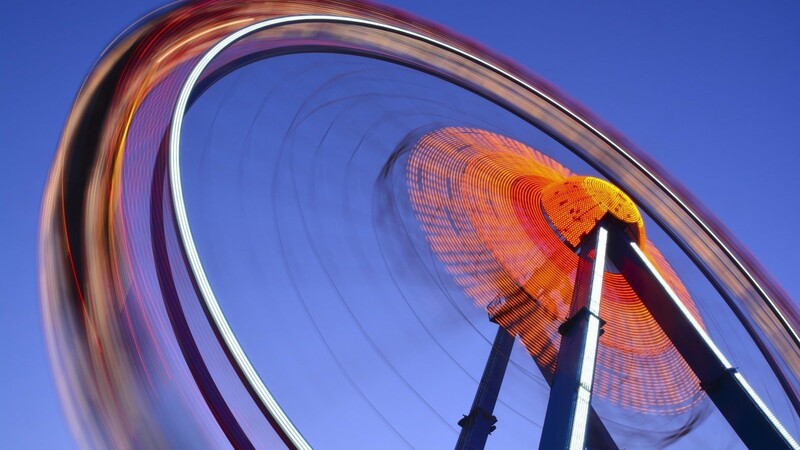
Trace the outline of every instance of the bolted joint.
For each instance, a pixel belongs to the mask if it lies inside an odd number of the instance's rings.
[[[738,370],[734,367],[730,367],[723,370],[719,376],[708,382],[700,382],[700,386],[702,390],[708,393],[715,390],[719,386],[725,381],[729,379],[733,379]]]
[[[480,408],[473,408],[468,415],[463,415],[461,420],[458,421],[458,425],[463,428],[470,426],[478,417],[485,419],[489,425],[489,434],[496,430],[497,418],[493,415],[486,412]]]
[[[577,324],[586,321],[591,316],[595,316],[600,322],[600,334],[601,336],[604,332],[603,326],[605,325],[606,321],[594,314],[586,307],[583,307],[559,326],[558,332],[563,336],[570,332]]]

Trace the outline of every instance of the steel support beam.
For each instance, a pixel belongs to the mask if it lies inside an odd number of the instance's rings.
[[[587,428],[586,444],[586,448],[592,450],[618,450],[619,448],[612,437],[599,416],[590,404]],[[550,387],[553,383],[553,374],[545,367],[540,367],[537,363],[535,367],[539,367],[543,377]],[[535,358],[533,363],[536,363]]]
[[[495,430],[497,420],[493,413],[508,363],[511,351],[515,340],[514,336],[507,332],[502,326],[498,326],[497,333],[471,408],[469,414],[464,416],[458,423],[462,428],[455,449],[460,450],[484,449],[489,434]]]
[[[562,336],[539,447],[541,449],[584,449],[586,444],[587,426],[591,407],[590,403],[599,336],[603,323],[599,316],[603,277],[606,255],[607,230],[602,226],[598,226],[593,233],[583,240],[579,253],[581,257],[576,277],[571,316],[559,329]],[[595,256],[590,258],[592,248]]]
[[[610,239],[609,259],[616,266],[678,351],[701,382],[701,386],[748,448],[797,449],[798,445],[749,385],[743,376],[733,367],[659,273],[643,251],[622,230],[612,227]]]
[[[613,438],[596,412],[590,405],[588,420],[586,443],[586,448],[594,450],[619,450]],[[542,366],[538,363],[536,358],[532,356],[533,363],[539,370],[543,378],[549,386],[553,385],[554,375],[547,366]],[[494,313],[492,321],[500,318],[504,314],[502,308],[503,300],[496,300],[487,307],[491,316]],[[591,274],[591,264],[587,264],[589,269],[579,272],[586,275],[581,279],[583,284],[588,285]],[[527,297],[527,301],[536,302],[536,300],[527,292],[520,288],[519,294]]]

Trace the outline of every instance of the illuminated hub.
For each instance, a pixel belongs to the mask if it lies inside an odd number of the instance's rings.
[[[690,295],[657,249],[646,239],[642,217],[630,198],[610,183],[593,177],[576,176],[559,163],[515,140],[479,129],[463,128],[442,128],[420,138],[409,155],[407,166],[408,188],[412,206],[433,251],[476,305],[489,310],[499,325],[518,337],[544,373],[553,374],[560,341],[559,327],[570,315],[580,257],[574,249],[607,213],[627,225],[628,235],[639,245],[700,324],[700,319]],[[698,380],[621,274],[607,270],[602,281],[602,317],[607,322],[598,349],[593,395],[625,408],[646,414],[674,415],[686,412],[703,397]]]
[[[633,240],[642,245],[645,239],[643,220],[637,208],[631,199],[617,187],[606,181],[593,177],[573,176],[560,181],[551,183],[544,188],[542,194],[542,207],[554,230],[573,248],[578,246],[581,242],[605,216],[609,215],[626,225]]]

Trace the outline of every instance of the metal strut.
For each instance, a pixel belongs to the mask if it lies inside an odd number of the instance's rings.
[[[581,261],[578,268],[570,317],[559,329],[562,337],[540,442],[540,449],[584,449],[590,439],[602,447],[617,447],[591,406],[591,396],[598,342],[604,322],[598,317],[606,255],[620,272],[700,381],[702,387],[748,448],[800,449],[798,444],[754,391],[741,373],[733,367],[638,246],[615,221],[604,221],[582,241],[580,251]],[[514,338],[500,326],[471,410],[459,423],[463,428],[455,449],[482,449],[497,420],[492,414],[506,368]]]
[[[555,372],[548,402],[539,448],[544,449],[582,449],[586,446],[587,426],[591,408],[590,404],[598,342],[604,322],[599,317],[603,275],[606,257],[607,230],[602,226],[597,226],[594,231],[582,241],[579,253],[581,257],[576,277],[571,316],[558,330],[562,335]]]
[[[702,387],[747,447],[777,449],[800,448],[797,443],[753,390],[743,376],[730,363],[666,282],[646,255],[622,230],[612,227],[610,240],[615,243],[609,249],[609,259],[616,266],[666,335],[699,379]]]
[[[460,434],[456,449],[483,449],[489,435],[495,428],[496,418],[487,404],[487,395],[491,391],[484,388],[493,384],[489,380],[503,378],[499,370],[498,364],[503,362],[502,355],[509,355],[513,341],[508,333],[499,334],[504,329],[500,327],[487,363],[478,392],[469,415],[465,416],[458,423],[464,428]],[[588,448],[599,450],[618,450],[617,446],[600,418],[590,405],[588,420],[586,444]],[[503,314],[501,306],[504,302],[504,298],[498,298],[487,306],[490,314],[490,321],[497,323],[497,319]],[[553,382],[553,375],[547,367],[540,366],[534,357],[535,366],[539,368],[544,379],[551,386]],[[472,419],[477,416],[489,419],[489,425],[475,424]],[[590,263],[586,275],[582,283],[588,285],[591,271]],[[492,395],[496,398],[499,391],[500,385],[496,384],[490,389],[498,391]],[[521,290],[521,294],[534,301],[527,292]],[[476,407],[480,402],[486,406]],[[508,351],[503,350],[508,344]],[[490,406],[493,410],[494,403]]]
[[[469,414],[464,416],[457,424],[462,427],[455,449],[461,450],[483,449],[490,433],[496,429],[495,424],[497,420],[493,413],[515,339],[513,335],[507,332],[502,326],[498,326],[498,330],[477,391]]]

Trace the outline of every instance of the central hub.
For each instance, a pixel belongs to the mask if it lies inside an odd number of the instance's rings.
[[[626,225],[631,236],[641,246],[644,242],[644,224],[640,213],[630,197],[611,183],[597,178],[585,176],[573,176],[549,184],[542,190],[542,207],[547,217],[560,236],[573,248],[577,247],[585,236],[589,234],[606,215],[610,215]]]

